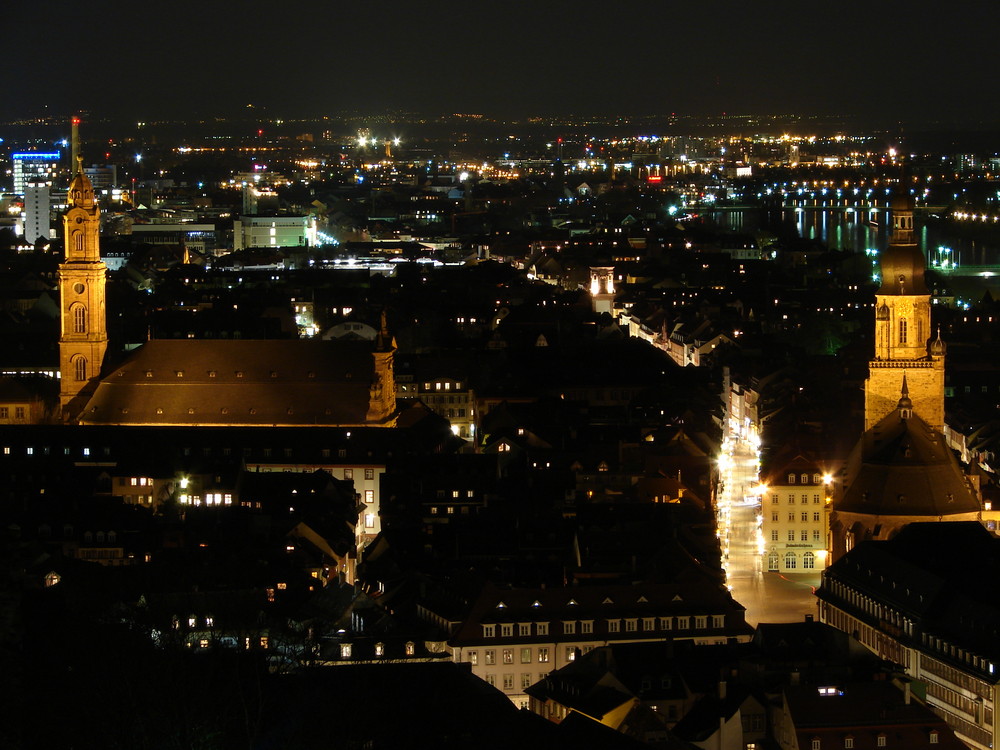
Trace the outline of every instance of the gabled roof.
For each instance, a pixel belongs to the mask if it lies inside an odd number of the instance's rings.
[[[376,376],[371,342],[303,340],[198,340],[150,340],[101,381],[79,420],[84,424],[203,425],[365,425],[369,408],[370,389]]]

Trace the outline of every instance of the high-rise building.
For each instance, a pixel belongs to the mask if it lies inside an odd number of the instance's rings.
[[[13,192],[19,195],[24,195],[27,184],[31,179],[46,181],[51,185],[54,181],[58,171],[61,154],[57,152],[17,152],[11,154],[14,181]]]
[[[23,235],[28,243],[34,244],[41,238],[46,240],[50,239],[51,182],[43,179],[33,178],[26,183],[24,196]]]

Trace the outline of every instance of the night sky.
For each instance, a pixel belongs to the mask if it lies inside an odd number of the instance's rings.
[[[4,7],[3,53],[6,62],[0,118],[89,110],[93,116],[145,119],[157,117],[231,116],[251,102],[272,117],[298,117],[356,111],[476,112],[498,117],[567,114],[852,114],[897,121],[990,122],[1000,119],[1000,101],[996,89],[998,8],[991,0],[953,0],[949,2],[708,0],[698,2],[557,0],[382,0],[265,2],[261,0],[101,0],[75,4],[67,0],[29,0]]]

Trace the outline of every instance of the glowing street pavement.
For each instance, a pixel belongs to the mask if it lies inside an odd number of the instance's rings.
[[[726,440],[719,462],[722,485],[717,494],[718,530],[728,584],[734,599],[746,608],[746,621],[751,624],[802,621],[806,615],[816,615],[817,610],[814,592],[820,583],[820,570],[792,575],[763,571],[762,542],[760,535],[760,501],[758,485],[758,459],[753,445],[743,440]]]

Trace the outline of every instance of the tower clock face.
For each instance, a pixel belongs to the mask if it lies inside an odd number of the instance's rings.
[[[82,294],[85,290],[85,285],[81,283],[76,283],[73,287],[73,289],[76,294]]]

